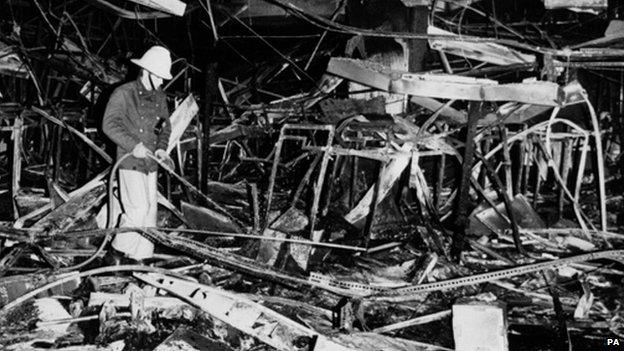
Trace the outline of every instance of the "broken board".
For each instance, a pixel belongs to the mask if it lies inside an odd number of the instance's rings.
[[[52,211],[33,225],[32,228],[40,229],[48,232],[48,236],[65,231],[81,221],[86,220],[91,215],[95,208],[101,204],[106,195],[106,185],[102,181],[100,184],[86,192],[71,198],[66,202]]]
[[[171,132],[169,139],[168,146],[166,152],[170,153],[180,139],[182,135],[187,128],[190,122],[199,110],[199,108],[192,94],[185,98],[170,116]]]
[[[270,309],[236,294],[201,284],[180,279],[168,277],[160,274],[142,274],[136,273],[134,276],[148,284],[166,291],[201,309],[212,316],[257,339],[279,350],[291,351],[297,347],[319,351],[342,351],[353,350],[330,340],[317,332],[287,318]]]

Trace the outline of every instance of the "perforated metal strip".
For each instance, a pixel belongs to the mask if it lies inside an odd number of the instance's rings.
[[[169,236],[154,230],[146,230],[142,234],[169,247],[210,260],[227,268],[234,268],[243,269],[245,272],[262,278],[291,283],[295,285],[307,285],[323,289],[344,296],[362,297],[382,301],[408,301],[417,299],[416,294],[420,293],[443,290],[482,283],[494,280],[512,277],[560,267],[575,263],[603,259],[619,261],[624,261],[624,250],[612,250],[600,251],[544,262],[535,263],[516,267],[438,282],[394,288],[383,286],[378,286],[339,280],[317,273],[311,273],[307,280],[280,272],[245,257],[231,254],[227,255],[214,247],[186,238]]]
[[[575,263],[589,261],[599,259],[606,259],[618,261],[624,261],[624,250],[606,250],[544,262],[535,263],[492,272],[483,273],[444,281],[396,288],[374,287],[369,285],[350,282],[343,282],[320,275],[316,274],[310,277],[314,279],[316,284],[329,286],[335,289],[347,289],[353,292],[358,291],[360,296],[381,301],[390,301],[397,302],[414,300],[417,298],[415,294],[434,291],[440,291],[465,286],[532,273],[547,269],[553,269]]]

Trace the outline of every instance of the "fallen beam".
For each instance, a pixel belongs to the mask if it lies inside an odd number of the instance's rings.
[[[528,83],[499,84],[495,80],[481,79],[451,75],[433,74],[417,74],[389,69],[383,65],[367,61],[332,57],[328,65],[327,72],[346,79],[378,89],[393,93],[456,100],[485,101],[514,101],[547,106],[560,106],[564,97],[562,89],[558,84],[543,81]]]

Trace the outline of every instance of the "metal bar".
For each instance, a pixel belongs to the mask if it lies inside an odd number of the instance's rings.
[[[587,94],[583,94],[583,97],[589,111],[592,125],[593,132],[591,133],[595,139],[596,159],[598,178],[598,189],[600,201],[601,226],[603,230],[607,231],[607,220],[606,197],[605,178],[604,161],[601,134],[602,133],[599,122],[592,104],[589,100]]]
[[[339,167],[340,162],[344,159],[337,155],[333,163],[332,163],[328,187],[325,196],[325,201],[320,211],[322,216],[326,215],[329,207],[331,204],[331,196],[334,187],[335,181]]]
[[[567,266],[579,262],[583,262],[601,259],[606,259],[620,262],[624,257],[624,250],[606,250],[542,262],[522,265],[506,269],[466,276],[437,282],[414,285],[396,288],[336,280],[320,274],[310,274],[310,280],[316,286],[344,295],[358,295],[369,301],[403,302],[421,300],[423,293],[434,291],[442,291],[460,287],[474,285],[541,271],[545,269],[550,269]]]
[[[515,214],[512,207],[512,199],[505,189],[500,179],[487,159],[481,155],[479,155],[481,161],[487,172],[489,177],[491,180],[494,187],[502,198],[506,209],[507,215],[511,224],[513,237],[516,248],[520,254],[526,255],[526,251],[524,250],[520,236],[519,229]]]
[[[399,322],[374,329],[371,331],[377,333],[384,333],[401,329],[407,328],[412,326],[424,324],[428,323],[449,317],[453,314],[451,310],[443,310],[445,311],[438,312],[431,314],[410,319],[405,321]]]
[[[350,181],[349,198],[349,208],[354,208],[356,200],[357,180],[358,175],[359,171],[359,157],[355,156],[351,156],[351,160],[352,162],[350,171],[351,173]]]
[[[563,142],[562,149],[562,158],[561,167],[560,171],[562,175],[562,179],[565,185],[567,185],[568,177],[572,160],[572,140],[568,139]],[[563,185],[560,185],[558,193],[558,209],[557,213],[559,219],[563,219],[564,201],[565,203]]]
[[[13,139],[12,168],[11,189],[11,193],[13,212],[14,219],[19,218],[19,214],[16,201],[16,197],[19,192],[21,175],[21,151],[22,143],[23,121],[23,113],[14,120],[12,137]]]
[[[441,194],[443,189],[446,164],[446,154],[442,153],[438,161],[438,170],[437,175],[436,186],[434,194],[434,206],[437,212],[441,205]],[[448,125],[445,125],[445,131],[448,130]]]
[[[258,194],[258,189],[257,184],[253,183],[248,183],[247,186],[250,208],[251,215],[253,219],[253,226],[252,230],[254,233],[258,233],[260,229],[259,205]]]
[[[374,189],[372,199],[370,206],[370,210],[366,221],[365,234],[365,247],[369,247],[371,233],[375,219],[376,210],[377,210],[381,187],[381,183],[383,178],[386,164],[385,162],[381,162],[378,166],[379,167],[377,179],[374,185]]]
[[[509,146],[507,142],[507,130],[506,126],[502,125],[499,127],[501,138],[501,142],[503,146],[503,164],[505,176],[505,185],[506,191],[509,197],[513,196],[511,168],[511,161],[510,157]]]
[[[525,140],[523,140],[519,143],[518,148],[519,148],[517,161],[518,167],[517,174],[514,185],[514,193],[519,194],[523,192],[522,185],[524,174],[525,169],[524,164],[524,159],[527,151],[526,149]],[[526,127],[523,125],[523,129]]]
[[[534,149],[531,136],[527,138],[523,139],[522,143],[524,147],[525,151],[522,165],[523,169],[523,175],[521,187],[521,190],[524,195],[526,195],[528,191],[528,184],[530,176],[531,168],[531,161],[534,155]]]
[[[322,187],[329,156],[329,152],[334,136],[334,125],[318,125],[296,124],[284,124],[281,129],[279,137],[274,149],[273,163],[269,179],[269,183],[267,191],[267,200],[263,227],[268,226],[268,217],[270,212],[279,163],[283,146],[284,140],[290,140],[307,141],[301,137],[286,134],[288,130],[327,131],[329,135],[324,150],[324,154],[321,163],[321,167],[315,188],[313,201],[310,218],[311,222],[311,231],[313,231],[320,194],[320,188],[317,193],[317,187]]]
[[[267,191],[267,201],[265,211],[264,222],[263,227],[267,227],[269,224],[269,214],[271,210],[271,207],[274,189],[281,152],[284,140],[285,133],[289,125],[287,124],[281,127],[280,135],[274,149],[275,153],[273,159],[273,163],[270,176],[269,177],[269,183]]]
[[[539,166],[539,157],[540,153],[538,149],[535,149],[534,155],[534,160],[537,167],[536,168],[536,177],[534,186],[533,199],[532,207],[537,210],[538,201],[539,197],[539,193],[541,185],[541,177],[540,175],[541,169]],[[533,136],[533,140],[537,139],[537,137]]]
[[[325,30],[322,34],[317,43],[304,68],[304,70],[308,70],[317,52],[320,47],[322,42],[327,35],[328,31],[329,30]],[[339,5],[334,12],[331,17],[331,21],[335,21],[338,17],[340,14],[346,3],[347,2],[343,0]]]
[[[317,154],[303,177],[294,193],[290,203],[290,207],[295,207],[296,203],[301,195],[305,187],[309,182],[312,174],[314,170],[322,158],[322,154]]]
[[[478,181],[482,188],[487,188],[488,186],[488,180],[487,175],[485,170],[481,165],[479,168]],[[490,137],[485,137],[483,141],[482,152],[483,154],[487,154],[490,151],[492,143],[492,138]]]
[[[316,184],[313,190],[314,195],[310,218],[310,238],[313,238],[313,236],[320,198],[323,185],[324,184],[325,176],[330,155],[329,150],[333,142],[335,130],[332,125],[329,133],[326,145],[328,150],[324,153],[322,159],[320,168]]]
[[[574,195],[567,189],[562,180],[559,171],[555,168],[553,168],[554,175],[558,182],[563,185],[564,192],[573,203],[575,214],[580,225],[583,229],[587,237],[589,237],[588,227],[583,218],[587,219],[587,217],[582,210],[579,203],[580,190],[579,179],[577,179],[577,187]],[[587,150],[589,146],[589,139],[588,136],[585,140],[581,154],[579,164],[579,172],[577,177],[582,180],[582,178]],[[551,155],[546,151],[546,147],[542,141],[538,138],[536,138],[537,144],[547,160],[549,164],[554,164]],[[589,219],[588,222],[592,229],[596,229]]]
[[[477,133],[477,123],[479,119],[484,113],[484,107],[482,102],[470,102],[468,112],[467,131],[464,154],[463,156],[462,175],[460,182],[455,222],[455,230],[453,236],[451,254],[454,259],[459,260],[464,244],[465,230],[468,224],[469,189],[475,150],[474,139]]]

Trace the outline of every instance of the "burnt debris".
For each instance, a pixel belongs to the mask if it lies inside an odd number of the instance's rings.
[[[616,1],[578,0],[486,1],[218,0],[92,0],[85,2],[46,0],[6,0],[0,13],[0,281],[0,343],[5,349],[118,350],[522,350],[595,349],[624,342],[622,286],[624,250],[621,141],[624,112],[624,7]],[[171,132],[165,158],[147,155],[158,162],[158,213],[155,227],[118,226],[124,208],[117,185],[115,147],[101,130],[103,114],[112,91],[140,73],[130,61],[155,44],[167,48],[172,58],[172,79],[164,81]],[[110,255],[111,240],[124,232],[136,232],[154,244],[155,255],[141,261]]]

